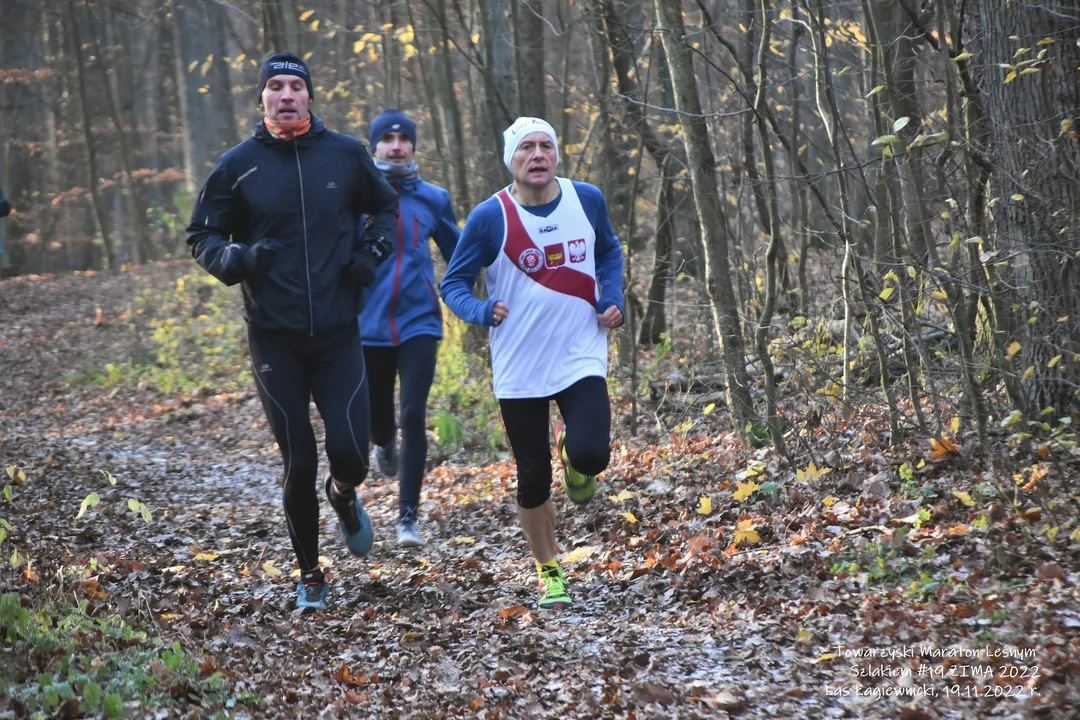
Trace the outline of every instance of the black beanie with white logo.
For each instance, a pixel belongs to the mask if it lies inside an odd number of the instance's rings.
[[[294,54],[287,52],[280,52],[269,56],[260,67],[257,94],[257,103],[261,103],[261,95],[270,78],[280,75],[293,75],[304,80],[310,97],[314,99],[313,87],[308,68],[305,62]]]

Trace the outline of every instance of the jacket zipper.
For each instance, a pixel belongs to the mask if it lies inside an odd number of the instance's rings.
[[[398,228],[397,249],[395,263],[395,270],[393,288],[390,308],[389,312],[390,316],[390,324],[393,344],[398,346],[398,335],[396,327],[396,320],[395,316],[399,290],[400,276],[402,265],[402,257],[404,248],[402,219],[399,212],[398,221]]]
[[[310,267],[309,260],[308,241],[306,223],[306,213],[302,171],[298,146],[295,141],[293,141],[298,173],[300,189],[305,261],[305,266],[309,311],[309,320],[310,336],[314,337],[314,323],[313,304],[311,290]]]

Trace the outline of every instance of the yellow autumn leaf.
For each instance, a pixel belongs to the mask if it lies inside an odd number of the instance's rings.
[[[216,553],[212,552],[201,552],[196,554],[194,559],[196,560],[211,561],[215,560],[220,556]]]
[[[619,515],[632,524],[637,524],[638,520],[635,515],[631,512],[624,512]]]
[[[476,541],[474,537],[466,536],[458,536],[454,538],[454,543],[461,545],[468,545],[475,544]]]
[[[958,433],[960,425],[960,420],[959,416],[952,418],[951,425],[951,429],[954,434]]]
[[[302,22],[306,21],[314,14],[315,10],[307,10],[300,15],[298,19]]]
[[[1011,194],[1010,199],[1016,202],[1024,201],[1025,197],[1024,195],[1019,193],[1016,193],[1012,195]]]
[[[751,480],[746,482],[738,481],[736,490],[733,494],[733,497],[737,500],[741,502],[757,491],[760,487],[757,483]]]
[[[831,496],[826,496],[821,502],[828,508],[829,508],[838,501],[838,498]]]
[[[1070,540],[1076,542],[1080,542],[1080,525],[1070,534]]]
[[[1015,60],[1030,52],[1032,48],[1024,47],[1017,50],[1012,59]]]
[[[1021,346],[1019,342],[1013,340],[1006,349],[1006,359],[1011,359],[1021,350]]]
[[[715,408],[715,403],[709,403],[703,410],[703,415],[709,415]]]
[[[1058,534],[1060,529],[1058,526],[1053,526],[1055,527],[1048,528],[1046,532],[1048,537],[1052,543],[1056,542],[1056,538]]]
[[[562,563],[573,563],[582,561],[587,559],[594,555],[598,548],[594,546],[581,546],[564,555],[562,559]]]
[[[366,46],[366,42],[362,39],[354,42],[353,49],[354,54],[358,54],[363,51]]]
[[[613,502],[622,502],[627,500],[635,496],[635,493],[627,490],[623,490],[616,495],[609,495],[607,498]]]
[[[1040,72],[1040,68],[1030,67],[1031,68],[1026,68],[1020,71],[1020,75],[1027,75],[1034,74]]]
[[[746,471],[746,477],[751,478],[762,474],[766,467],[764,463],[756,462],[752,462],[748,467]]]
[[[320,24],[320,21],[316,19],[310,23],[310,27],[312,31],[317,31]]]
[[[1048,368],[1052,368],[1056,366],[1060,362],[1062,358],[1061,353],[1050,360],[1047,365]]]
[[[1015,69],[1008,74],[1004,80],[1004,84],[1008,84],[1016,78],[1018,74]]]
[[[705,515],[709,515],[712,510],[711,496],[702,496],[699,501],[696,511],[700,514]]]
[[[796,643],[803,644],[809,644],[812,638],[812,633],[805,629],[800,629],[796,635]]]
[[[1061,121],[1060,132],[1061,135],[1068,133],[1073,123],[1073,119],[1065,119]]]
[[[470,38],[471,44],[475,45],[479,42],[480,38],[480,34],[481,33],[477,32],[472,34]]]
[[[961,491],[954,490],[952,491],[953,495],[959,499],[965,506],[970,507],[975,507],[975,501],[971,497],[969,493]]]
[[[940,290],[934,290],[931,294],[933,298],[940,300],[946,300],[948,297],[946,291]]]
[[[1054,39],[1048,37],[1042,39],[1038,41],[1037,45],[1042,46],[1050,45],[1054,43]]]
[[[273,577],[277,577],[281,575],[282,571],[269,562],[265,562],[262,564],[262,568],[265,572]]]
[[[738,522],[736,527],[735,538],[735,543],[746,542],[750,544],[756,544],[760,542],[760,537],[755,528],[755,522],[751,519],[747,519]]]
[[[889,287],[885,287],[879,295],[879,298],[883,301],[887,301],[896,289],[890,286]]]
[[[1026,380],[1030,378],[1034,374],[1034,370],[1035,370],[1034,366],[1030,366],[1022,373],[1022,379]]]
[[[796,475],[798,482],[805,482],[809,480],[816,480],[825,475],[831,472],[831,468],[821,468],[820,470],[812,460],[804,470],[796,469]]]
[[[812,663],[818,663],[834,659],[837,657],[835,653],[825,653],[811,660]]]
[[[917,275],[916,269],[912,266],[907,266],[907,272],[908,276],[912,279],[916,279]]]

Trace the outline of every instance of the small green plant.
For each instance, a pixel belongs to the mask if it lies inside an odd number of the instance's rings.
[[[95,382],[105,387],[148,386],[163,394],[237,390],[252,385],[252,377],[247,360],[246,334],[237,295],[207,274],[199,272],[184,275],[168,288],[151,288],[137,296],[126,314],[136,339],[129,356],[106,364],[103,372],[85,370],[69,375],[69,380]]]
[[[17,699],[35,718],[53,714],[61,703],[77,702],[77,715],[123,716],[126,702],[135,701],[145,708],[179,706],[169,689],[182,684],[198,689],[209,706],[224,705],[229,683],[221,672],[203,679],[198,660],[176,642],[169,644],[140,630],[121,618],[89,616],[89,601],[84,600],[77,605],[46,601],[34,606],[33,600],[18,593],[9,593],[0,597],[0,641],[9,660],[0,671],[0,700],[5,697]]]
[[[505,445],[498,403],[492,392],[490,368],[484,358],[466,352],[464,345],[467,325],[444,309],[445,335],[439,346],[435,379],[430,392],[431,418],[438,444],[449,452],[464,448],[471,452],[477,461],[490,458]]]

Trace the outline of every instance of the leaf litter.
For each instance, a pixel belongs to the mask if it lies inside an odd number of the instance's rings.
[[[202,675],[223,674],[235,695],[249,698],[245,713],[261,717],[386,715],[441,718],[596,717],[1070,717],[1078,712],[1080,512],[1068,480],[1080,467],[1075,452],[1032,458],[999,442],[1004,474],[975,473],[966,463],[963,444],[946,438],[888,448],[872,428],[851,433],[848,447],[822,447],[815,462],[788,469],[767,451],[738,448],[718,411],[673,445],[663,433],[617,438],[598,499],[582,510],[556,494],[562,555],[576,600],[572,612],[545,615],[535,610],[535,575],[514,516],[512,468],[505,459],[483,466],[439,466],[425,478],[427,545],[418,552],[399,551],[392,542],[396,484],[368,482],[362,497],[377,526],[376,550],[361,561],[344,552],[324,509],[321,547],[335,591],[329,613],[298,616],[291,608],[294,566],[280,507],[278,459],[253,390],[163,396],[139,387],[104,388],[70,379],[79,370],[104,366],[139,341],[117,318],[141,287],[176,281],[191,265],[173,262],[107,275],[20,278],[0,283],[0,398],[0,465],[23,480],[0,505],[6,563],[15,548],[21,566],[4,570],[3,589],[33,601],[68,591],[89,602],[89,613],[140,622],[197,657]],[[923,660],[850,658],[852,650],[1009,647],[1032,653],[1023,664],[1039,667],[1028,697],[970,696],[970,687],[1012,686],[1004,671],[988,681],[954,678],[927,682],[969,688],[968,697],[859,696],[856,689],[899,687],[896,680],[853,678],[853,669],[919,667]],[[171,714],[226,712],[197,704],[198,688],[177,688]]]

